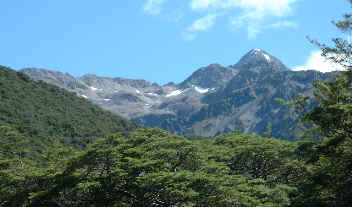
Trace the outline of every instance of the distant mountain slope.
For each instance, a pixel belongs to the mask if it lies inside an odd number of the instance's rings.
[[[276,98],[290,99],[295,95],[299,93],[311,94],[312,82],[320,78],[325,80],[332,77],[332,73],[322,73],[315,71],[291,71],[277,58],[260,49],[253,49],[243,56],[236,64],[226,67],[216,64],[200,68],[180,84],[168,84],[162,86],[142,80],[133,80],[121,78],[109,78],[87,75],[78,78],[74,78],[68,74],[37,69],[27,69],[21,70],[36,80],[43,80],[57,85],[73,92],[108,110],[121,115],[136,123],[150,127],[157,127],[177,133],[184,134],[195,134],[205,136],[213,136],[236,130],[248,133],[262,134],[271,130],[273,136],[286,139],[292,138],[297,135],[296,126],[297,120],[293,119],[287,115],[288,109],[277,102]]]
[[[236,130],[246,133],[255,133],[263,135],[266,132],[270,132],[273,137],[289,139],[297,136],[296,125],[298,121],[289,115],[289,109],[276,101],[277,98],[289,100],[299,93],[310,95],[312,90],[312,82],[318,78],[326,80],[331,77],[331,74],[325,74],[314,71],[304,71],[300,72],[286,71],[265,74],[248,71],[241,71],[234,79],[230,81],[226,88],[209,95],[203,98],[203,102],[208,106],[203,108],[199,112],[191,116],[192,127],[193,133],[200,134],[207,134],[212,136]]]
[[[233,68],[229,67],[222,67],[221,65],[217,64],[212,64],[206,67],[203,67],[194,72],[193,74],[180,84],[181,89],[182,88],[188,88],[193,86],[197,86],[203,88],[211,88],[216,89],[222,87],[224,87],[228,81],[229,81],[236,75],[238,71]]]
[[[184,113],[180,106],[177,114],[166,115],[150,114],[134,119],[133,121],[140,124],[155,127],[161,127],[170,131],[188,134],[194,134],[206,136],[214,136],[236,130],[246,133],[254,133],[263,135],[264,133],[269,132],[275,137],[285,139],[291,139],[297,136],[297,120],[289,115],[289,109],[276,101],[278,97],[289,101],[294,96],[300,93],[308,95],[312,93],[312,84],[314,80],[321,79],[325,80],[332,77],[333,73],[322,73],[315,71],[291,71],[279,60],[271,55],[260,49],[254,49],[241,58],[239,62],[232,66],[235,74],[224,86],[203,95],[198,102],[200,107]],[[188,100],[185,96],[183,100]],[[187,106],[186,102],[182,105]]]
[[[85,75],[74,79],[71,75],[59,72],[32,68],[22,70],[21,71],[35,80],[42,80],[48,83],[54,84],[60,87],[76,93],[79,96],[85,98],[107,110],[114,112],[128,119],[132,119],[149,114],[173,114],[178,113],[178,109],[176,109],[174,103],[186,104],[187,108],[192,105],[195,108],[199,108],[199,104],[200,98],[210,91],[211,89],[195,85],[185,88],[180,87],[179,85],[169,84],[162,86],[155,83],[151,83],[144,80],[136,80],[120,78],[113,78],[101,77],[94,75]],[[190,99],[190,102],[185,102],[184,97],[196,97]]]
[[[0,125],[7,125],[17,130],[21,133],[33,139],[33,141],[44,138],[55,137],[64,139],[69,143],[83,145],[90,140],[115,132],[126,132],[135,128],[137,126],[129,122],[118,116],[103,110],[97,106],[90,103],[83,98],[79,98],[75,94],[62,89],[56,86],[48,84],[42,81],[36,82],[32,80],[25,74],[0,66]],[[81,87],[79,82],[72,78],[72,82],[76,83],[75,87]],[[67,83],[65,77],[61,83]]]
[[[264,72],[274,72],[287,71],[289,70],[280,60],[261,49],[253,49],[243,56],[235,65],[231,66],[231,67],[236,69],[240,71],[246,71],[259,72],[257,73]]]

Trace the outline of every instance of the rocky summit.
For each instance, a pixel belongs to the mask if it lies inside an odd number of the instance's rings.
[[[295,126],[298,121],[288,115],[288,109],[276,101],[277,98],[290,99],[298,93],[311,94],[312,90],[312,82],[317,79],[325,80],[331,77],[332,73],[322,73],[315,71],[291,71],[277,58],[260,49],[253,49],[241,58],[236,64],[225,67],[215,63],[199,69],[184,81],[178,84],[171,83],[164,85],[160,85],[143,80],[134,80],[130,79],[101,77],[94,75],[86,75],[76,78],[66,73],[41,69],[29,68],[20,70],[35,80],[41,80],[58,86],[76,93],[80,97],[87,99],[105,109],[118,114],[136,123],[150,127],[157,127],[181,134],[194,134],[204,136],[214,136],[236,130],[246,133],[262,134],[272,132],[272,136],[288,140],[298,134]]]

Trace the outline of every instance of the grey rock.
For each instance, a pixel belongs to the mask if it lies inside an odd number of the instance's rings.
[[[33,68],[25,69],[21,71],[35,80],[41,80],[59,86],[75,93],[80,97],[85,98],[107,110],[114,112],[134,122],[145,126],[162,128],[178,134],[195,134],[205,136],[213,136],[237,130],[247,133],[263,134],[270,128],[274,137],[289,139],[297,135],[296,127],[297,121],[294,117],[288,117],[288,109],[277,102],[275,98],[282,98],[288,100],[298,93],[312,95],[312,82],[319,78],[326,80],[332,77],[332,73],[322,73],[315,71],[291,71],[278,59],[264,51],[259,49],[254,49],[249,52],[234,65],[227,67],[215,64],[200,68],[179,85],[171,82],[162,86],[143,80],[136,80],[121,78],[108,78],[89,74],[76,78],[66,73]]]
[[[222,67],[221,65],[217,64],[211,64],[210,66],[204,67],[201,68],[196,71],[188,78],[179,85],[182,88],[188,88],[192,86],[196,86],[204,88],[210,88],[217,89],[225,86],[227,82],[231,80],[238,72],[237,70],[231,67]]]

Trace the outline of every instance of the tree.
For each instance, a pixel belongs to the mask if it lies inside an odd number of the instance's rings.
[[[245,207],[258,206],[262,207],[269,206],[287,206],[290,202],[288,195],[293,189],[286,185],[268,185],[264,179],[248,179],[244,176],[231,173],[230,168],[221,162],[217,162],[204,155],[201,151],[201,146],[193,143],[180,136],[174,135],[158,129],[140,129],[131,133],[126,137],[120,134],[114,134],[93,144],[89,149],[72,158],[65,167],[53,176],[49,177],[49,185],[45,188],[32,194],[31,198],[26,206],[45,206],[49,204],[59,206],[97,206],[142,207],[146,206],[157,207],[195,206],[199,207],[212,206],[230,207],[234,206]]]
[[[349,206],[352,202],[352,176],[350,172],[352,171],[352,45],[350,41],[343,38],[337,38],[333,39],[334,46],[330,46],[312,40],[310,41],[320,47],[322,51],[322,55],[334,62],[344,67],[347,71],[339,72],[333,80],[325,82],[320,80],[314,83],[315,88],[312,100],[318,105],[303,115],[304,120],[312,126],[316,135],[320,138],[319,141],[307,142],[300,146],[300,151],[302,155],[306,160],[308,165],[311,170],[311,174],[300,187],[300,195],[295,202],[295,206]],[[352,28],[352,14],[344,14],[342,20],[333,23],[344,34],[351,36]],[[295,104],[298,108],[303,105]],[[295,103],[303,103],[300,100]],[[352,6],[352,0],[349,1]],[[308,98],[301,99],[302,101]]]
[[[215,154],[210,154],[217,161],[225,163],[230,169],[233,174],[238,174],[243,175],[249,179],[262,179],[271,184],[286,184],[295,187],[298,179],[299,180],[306,175],[306,170],[303,165],[304,163],[299,160],[296,155],[296,144],[291,142],[279,140],[272,138],[263,138],[258,136],[250,135],[231,134],[217,137],[214,141],[212,150],[218,152]]]
[[[37,198],[44,194],[48,191],[55,188],[57,184],[54,181],[58,180],[67,166],[69,160],[75,155],[75,151],[71,148],[63,145],[55,139],[50,139],[51,143],[47,143],[50,147],[46,148],[44,153],[40,154],[35,151],[29,143],[29,138],[6,126],[0,126],[0,206],[29,206],[38,201]],[[50,200],[40,199],[41,201],[39,206],[56,206]]]
[[[28,149],[28,140],[22,135],[9,127],[5,126],[0,126],[0,206],[21,206],[21,204],[27,202],[28,200],[29,193],[28,189],[33,185],[32,180],[27,176],[36,174],[36,166],[34,162],[27,158],[29,150]]]

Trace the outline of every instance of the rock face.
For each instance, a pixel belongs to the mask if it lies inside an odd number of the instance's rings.
[[[237,130],[247,133],[253,133],[262,134],[270,130],[274,137],[289,139],[295,135],[295,125],[297,121],[287,116],[287,109],[278,103],[275,98],[289,99],[296,94],[301,93],[310,94],[312,89],[311,83],[318,78],[327,79],[333,75],[325,74],[315,71],[291,71],[279,60],[262,50],[254,49],[241,58],[239,62],[234,65],[227,67],[214,64],[201,68],[180,84],[170,83],[162,86],[142,80],[135,80],[120,78],[113,78],[99,77],[95,75],[85,75],[81,77],[75,78],[68,74],[40,69],[23,69],[22,71],[35,80],[41,80],[59,86],[75,93],[79,96],[87,99],[105,109],[121,115],[138,124],[151,127],[159,127],[179,134],[195,134],[205,136],[213,136]]]
[[[266,52],[260,49],[253,49],[241,58],[240,61],[233,66],[232,67],[241,71],[250,71],[259,73],[264,72],[275,72],[286,71],[288,70],[286,66],[279,60]]]
[[[217,89],[221,87],[224,87],[238,72],[237,70],[231,67],[223,67],[218,64],[211,64],[210,66],[204,67],[201,68],[196,71],[188,78],[179,85],[182,88],[188,88],[194,86],[196,86],[204,88],[208,88]]]

